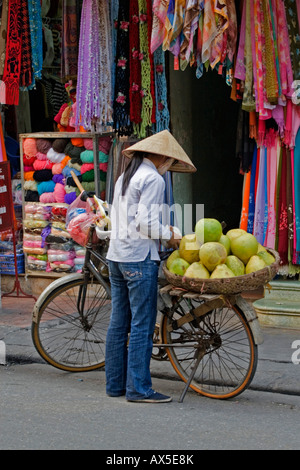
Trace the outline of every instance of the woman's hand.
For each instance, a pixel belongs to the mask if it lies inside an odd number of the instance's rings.
[[[170,226],[170,230],[172,233],[172,235],[169,241],[168,242],[168,248],[170,248],[174,249],[174,250],[179,248],[180,243],[181,239],[181,237],[178,233],[174,233],[174,230],[172,226]]]

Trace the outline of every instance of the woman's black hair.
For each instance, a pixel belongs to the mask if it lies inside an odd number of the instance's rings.
[[[136,172],[143,161],[145,154],[144,152],[136,152],[134,156],[131,159],[124,172],[122,186],[122,196],[124,196],[129,185],[131,179]]]

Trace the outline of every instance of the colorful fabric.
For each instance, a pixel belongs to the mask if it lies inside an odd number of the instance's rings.
[[[27,0],[21,0],[21,9],[20,13],[22,20],[22,28],[21,32],[22,44],[21,69],[20,74],[20,87],[27,87],[31,84],[32,80],[31,50],[31,41],[29,20],[27,2]]]
[[[22,48],[21,31],[21,13],[20,2],[17,0],[13,0],[9,2],[8,18],[7,37],[5,64],[3,77],[3,81],[5,88],[5,103],[9,105],[18,105],[19,101],[19,87],[21,67],[21,52]]]
[[[167,15],[168,8],[170,0],[154,0],[152,8],[153,8],[153,21],[151,37],[150,48],[152,55],[160,45],[161,46],[163,42],[165,34],[165,23]]]
[[[42,23],[41,10],[41,4],[40,0],[28,0],[28,9],[30,30],[31,48],[31,56],[33,75],[31,85],[27,88],[31,89],[35,88],[35,79],[42,79],[43,53]]]
[[[156,109],[156,121],[155,132],[159,132],[169,128],[170,120],[170,115],[168,107],[167,92],[167,83],[165,71],[165,54],[161,46],[154,52],[154,60],[155,82]]]
[[[62,32],[62,49],[61,54],[62,58],[61,65],[61,75],[64,80],[75,79],[77,78],[77,74],[78,44],[78,39],[79,33],[77,29],[77,9],[76,0],[63,0],[63,12],[62,19],[63,17]]]

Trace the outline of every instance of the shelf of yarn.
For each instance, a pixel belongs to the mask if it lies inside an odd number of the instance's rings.
[[[80,193],[71,175],[71,170],[75,173],[85,190],[97,194],[96,179],[99,174],[98,191],[101,199],[105,199],[105,192],[107,168],[110,148],[112,144],[111,134],[97,136],[99,148],[95,159],[95,135],[88,133],[52,133],[24,134],[20,136],[22,184],[23,198],[23,230],[24,234],[23,247],[26,259],[25,268],[27,273],[38,273],[44,275],[54,274],[59,275],[63,273],[80,271],[83,264],[85,250],[71,239],[65,227],[65,218],[63,214]],[[95,161],[98,167],[95,171]]]
[[[26,259],[25,258],[26,271],[30,273],[37,272],[40,274],[81,272],[83,265],[85,253],[85,249],[73,241],[66,229],[66,215],[68,204],[58,203],[46,204],[34,202],[28,202],[24,204],[23,235],[23,249]]]

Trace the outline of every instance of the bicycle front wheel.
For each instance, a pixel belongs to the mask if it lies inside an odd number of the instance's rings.
[[[164,317],[162,328],[163,343],[176,344],[176,347],[166,348],[169,359],[175,370],[184,382],[187,382],[197,359],[198,353],[203,355],[190,386],[195,391],[202,395],[212,398],[219,399],[231,398],[241,393],[250,385],[256,370],[258,356],[252,333],[241,310],[236,306],[214,309],[195,321],[184,324],[178,329],[172,329],[173,322],[183,316],[185,312],[196,306],[194,302],[183,300],[175,309],[172,315]]]
[[[65,282],[51,292],[40,306],[32,324],[32,336],[33,342],[39,354],[49,364],[62,370],[74,372],[90,371],[103,367],[105,363],[105,352],[106,334],[109,324],[111,309],[111,301],[107,289],[96,281],[86,284],[83,278]]]

